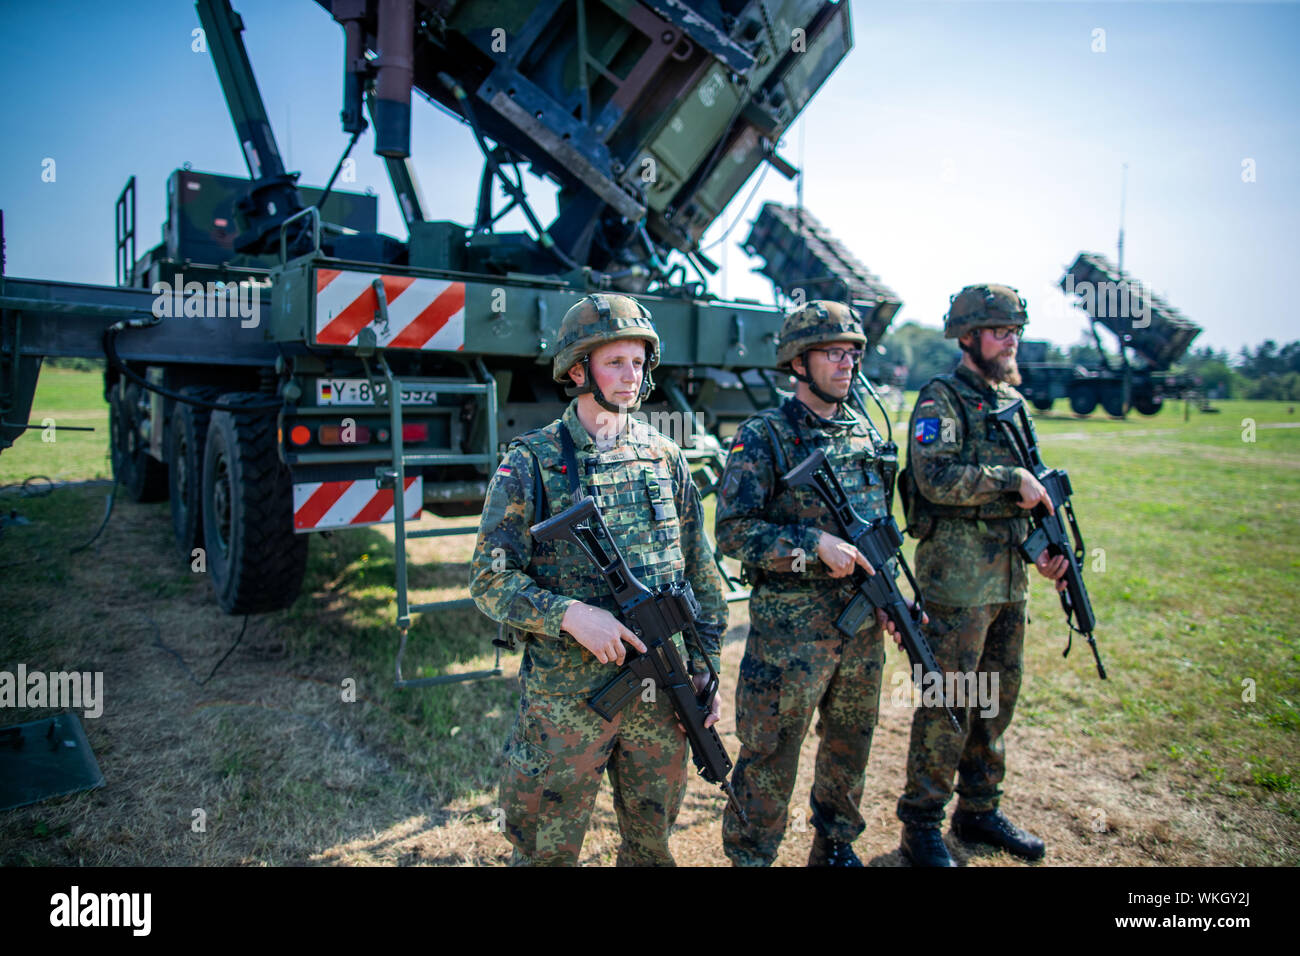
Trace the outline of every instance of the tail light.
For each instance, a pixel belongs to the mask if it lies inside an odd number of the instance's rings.
[[[357,445],[370,443],[370,431],[368,427],[360,425],[345,426],[323,425],[318,428],[318,440],[323,445]]]

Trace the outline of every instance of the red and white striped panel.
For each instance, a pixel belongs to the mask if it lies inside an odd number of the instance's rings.
[[[394,521],[393,490],[379,488],[375,479],[295,483],[293,487],[294,503],[294,530],[299,533],[341,527],[356,527]],[[422,507],[422,477],[405,477],[404,512],[408,520],[419,518]]]
[[[317,344],[345,346],[355,344],[358,333],[368,325],[374,330],[379,347],[451,351],[463,350],[465,339],[465,283],[389,275],[381,275],[388,305],[388,326],[376,321],[377,299],[372,283],[377,278],[376,274],[319,268],[316,272],[316,306],[315,331]]]

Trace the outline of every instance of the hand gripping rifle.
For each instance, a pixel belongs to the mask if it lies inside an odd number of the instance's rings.
[[[873,576],[858,567],[853,579],[857,592],[836,621],[836,628],[847,637],[853,637],[875,607],[881,609],[897,628],[913,669],[920,667],[923,679],[937,680],[940,687],[944,686],[944,676],[920,627],[924,609],[921,591],[901,551],[902,536],[892,515],[868,522],[858,515],[826,458],[824,450],[818,448],[782,479],[788,487],[811,486],[833,514],[845,538],[859,550],[877,572]],[[896,557],[916,597],[915,608],[909,607],[888,567],[888,561]],[[954,730],[960,734],[961,726],[950,705],[944,705]]]
[[[1033,533],[1017,548],[1023,559],[1032,565],[1045,548],[1050,556],[1063,555],[1067,560],[1066,589],[1058,594],[1071,632],[1063,657],[1069,655],[1074,631],[1083,634],[1092,649],[1100,679],[1107,678],[1093,635],[1096,620],[1082,576],[1082,562],[1086,550],[1071,502],[1072,488],[1067,472],[1060,469],[1048,469],[1041,459],[1035,429],[1021,401],[1017,401],[993,416],[999,426],[1004,429],[1022,466],[1032,473],[1047,491],[1054,509],[1052,513],[1041,502],[1029,512],[1034,524]],[[1067,517],[1074,544],[1067,533],[1062,513]]]
[[[624,624],[648,647],[645,655],[628,646],[625,666],[588,703],[607,722],[645,690],[645,680],[652,680],[660,692],[667,692],[678,721],[685,728],[696,769],[708,782],[719,784],[743,822],[749,823],[727,778],[733,765],[715,728],[703,726],[720,683],[695,627],[701,611],[689,582],[675,582],[650,590],[631,573],[593,498],[588,495],[570,508],[529,529],[535,541],[567,540],[580,548],[599,569],[616,601]],[[698,695],[683,660],[670,638],[680,632],[688,643],[696,647],[709,670],[709,682]]]

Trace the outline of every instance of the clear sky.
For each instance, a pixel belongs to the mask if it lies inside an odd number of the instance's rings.
[[[938,326],[950,295],[971,281],[1007,282],[1028,298],[1032,335],[1067,345],[1079,340],[1086,323],[1055,286],[1064,268],[1082,248],[1115,256],[1122,164],[1129,164],[1125,266],[1206,330],[1196,344],[1224,348],[1300,337],[1300,324],[1290,318],[1300,255],[1300,3],[883,1],[852,3],[855,47],[787,135],[781,153],[805,169],[804,204],[905,301],[898,318]],[[211,60],[192,50],[195,8],[183,0],[135,0],[129,3],[0,1],[0,70],[5,134],[0,152],[0,208],[4,208],[9,275],[112,284],[113,202],[129,175],[137,175],[141,249],[155,241],[163,220],[166,175],[187,161],[197,170],[247,175]],[[340,126],[342,29],[312,0],[235,0],[246,25],[245,43],[282,151],[306,184],[324,184],[346,142]],[[413,109],[413,153],[430,218],[471,221],[481,164],[468,130],[424,102]],[[713,291],[770,301],[770,288],[738,246],[749,230],[743,221],[712,254],[727,264]],[[382,230],[405,239],[404,227],[369,132],[358,142],[356,188],[379,192]],[[744,217],[752,221],[763,200],[794,202],[794,186],[770,170]],[[535,180],[531,188],[544,221],[554,212],[548,189]],[[705,240],[719,236],[751,191],[748,184]]]

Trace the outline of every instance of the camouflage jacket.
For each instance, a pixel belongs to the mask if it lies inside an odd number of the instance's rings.
[[[845,409],[855,422],[851,427],[827,428],[800,402],[791,396],[781,407],[760,412],[743,423],[733,440],[719,494],[716,516],[716,533],[719,550],[743,563],[747,577],[755,583],[755,592],[845,592],[829,598],[841,608],[852,595],[851,578],[833,579],[815,551],[822,530],[839,536],[841,532],[822,499],[809,487],[790,489],[778,480],[783,473],[771,441],[770,425],[780,443],[786,472],[797,465],[817,448],[822,448],[857,512],[867,520],[887,514],[883,463],[862,420]]]
[[[576,447],[581,495],[592,494],[631,571],[649,588],[685,579],[690,582],[702,609],[702,640],[715,669],[719,666],[720,641],[728,620],[726,604],[704,529],[699,495],[680,449],[656,430],[632,418],[616,446],[601,452],[577,416],[576,399],[557,422],[521,436],[512,443],[489,484],[470,574],[470,591],[482,613],[523,633],[526,643],[521,675],[528,693],[577,694],[598,690],[617,672],[613,664],[602,664],[560,627],[565,611],[575,600],[616,612],[617,607],[603,578],[582,551],[567,541],[539,543],[532,540],[528,528],[576,503],[561,451],[560,429],[568,428]],[[537,467],[541,468],[548,513],[539,516],[534,487]],[[694,648],[686,649],[677,636],[678,649],[696,674],[705,667]]]
[[[1004,434],[991,415],[1022,396],[1006,383],[991,388],[982,378],[961,364],[953,373],[937,377],[920,389],[909,427],[908,472],[915,478],[917,494],[909,517],[909,531],[920,538],[915,554],[915,574],[926,598],[955,607],[1023,601],[1028,587],[1025,567],[1015,548],[1029,533],[1029,521],[1017,503],[1019,482],[1014,470],[1018,463]]]

